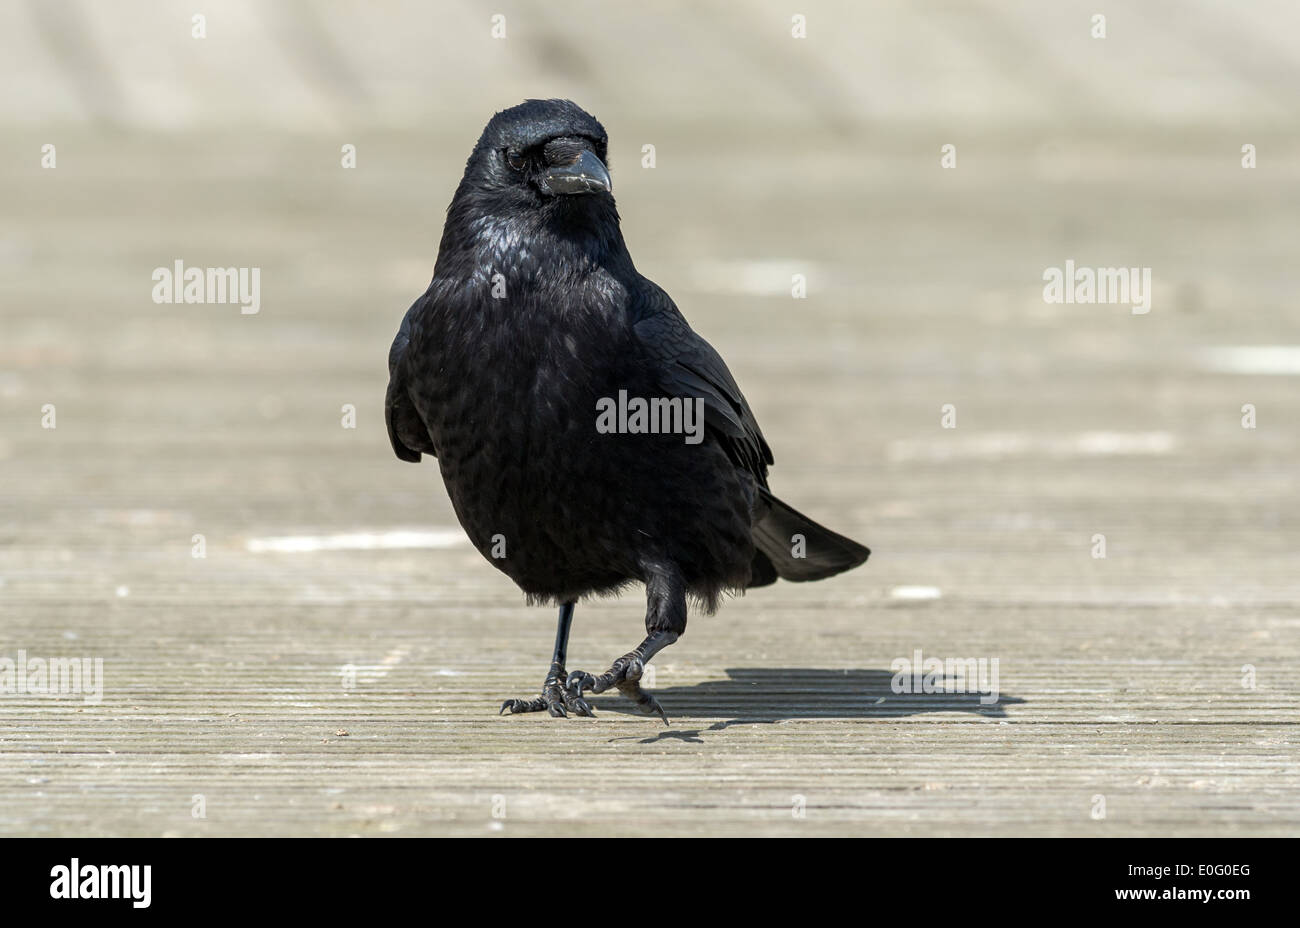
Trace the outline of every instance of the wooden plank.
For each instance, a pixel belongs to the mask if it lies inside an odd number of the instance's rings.
[[[876,549],[868,567],[825,583],[760,590],[692,623],[654,667],[669,729],[601,696],[598,721],[495,716],[502,698],[531,694],[544,674],[554,623],[462,543],[434,466],[408,467],[391,457],[381,419],[386,350],[401,313],[428,280],[444,207],[481,121],[548,65],[516,57],[511,86],[467,91],[439,121],[360,119],[344,131],[358,103],[300,61],[239,126],[222,115],[240,96],[192,109],[188,133],[98,130],[62,78],[51,83],[48,124],[3,103],[0,144],[0,502],[0,655],[102,659],[103,699],[0,695],[0,834],[118,834],[1295,834],[1300,817],[1294,676],[1300,668],[1295,463],[1300,437],[1294,376],[1222,370],[1223,348],[1300,345],[1294,262],[1300,135],[1250,118],[1275,111],[1286,64],[1225,54],[1224,107],[1244,101],[1239,126],[1222,129],[1222,110],[1190,112],[1180,128],[1133,129],[1145,104],[1135,95],[1110,127],[1072,127],[1042,117],[1085,72],[1067,66],[1003,123],[958,137],[959,169],[940,170],[937,144],[952,137],[938,103],[858,146],[818,112],[775,106],[780,143],[746,106],[702,132],[725,95],[704,95],[690,112],[604,101],[623,227],[640,269],[663,285],[729,361],[774,445],[778,494]],[[1043,303],[1041,273],[1065,261],[1154,268],[1153,309]],[[181,258],[188,264],[261,268],[262,310],[153,304],[151,271]],[[974,693],[894,693],[890,665],[920,648],[926,656],[998,660],[1000,701],[985,707]],[[643,606],[635,595],[578,607],[571,664],[597,671],[638,640]],[[375,101],[431,63],[392,53],[393,73],[374,70],[385,43],[373,35],[336,44]],[[1015,75],[961,36],[966,15],[899,10],[899,22],[955,41],[986,87]],[[267,539],[433,531],[437,547],[283,552]],[[179,80],[173,102],[222,84],[220,56]],[[803,86],[846,72],[851,44],[840,35]],[[311,99],[297,133],[248,132],[297,104]],[[634,42],[600,21],[612,39],[586,66],[599,75]],[[845,97],[879,114],[893,88],[844,87]],[[355,8],[323,6],[321,30],[358,29]],[[181,66],[116,57],[123,88],[140,87],[139,69]],[[50,73],[37,44],[13,59],[26,75]],[[279,33],[248,7],[246,27],[270,48]],[[1237,26],[1270,48],[1296,31],[1261,34],[1244,10]],[[791,268],[809,275],[809,299],[788,298]],[[1240,169],[1240,144],[1260,144],[1259,170]],[[39,169],[40,144],[58,143],[58,169]],[[341,141],[358,144],[358,169],[339,168]],[[659,167],[639,169],[643,142],[659,145]],[[940,428],[942,404],[957,406],[958,428]],[[1258,408],[1258,428],[1240,427],[1244,403]],[[357,429],[340,427],[345,403],[357,406]],[[57,407],[57,429],[41,428],[43,405]],[[478,22],[467,6],[446,22]]]

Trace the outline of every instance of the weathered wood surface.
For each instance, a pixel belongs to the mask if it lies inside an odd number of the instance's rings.
[[[518,10],[507,45],[474,46],[489,15],[467,4],[379,21],[350,4],[210,4],[207,58],[194,58],[185,10],[176,49],[161,42],[160,5],[134,4],[131,24],[95,5],[5,5],[0,26],[17,93],[4,99],[0,158],[0,656],[103,658],[104,700],[0,696],[0,834],[1294,834],[1300,821],[1296,464],[1300,435],[1296,376],[1264,373],[1257,353],[1224,372],[1222,348],[1300,345],[1296,259],[1300,182],[1295,7],[1150,4],[1112,17],[1104,48],[1085,37],[1090,7],[1026,4],[891,6],[881,16],[809,5],[813,34],[782,82],[789,10],[711,5],[687,26],[591,4],[556,46],[554,22]],[[381,417],[387,345],[404,309],[427,282],[445,203],[486,114],[524,95],[571,94],[607,122],[624,229],[636,259],[728,359],[775,448],[777,493],[876,550],[866,568],[825,583],[764,589],[699,617],[654,668],[670,729],[598,697],[598,721],[495,716],[501,698],[532,694],[545,672],[554,624],[466,546],[284,553],[265,549],[265,538],[456,528],[434,466],[401,465],[389,451]],[[1065,262],[1154,268],[1153,309],[1043,303],[1041,273]],[[179,258],[191,265],[261,267],[262,307],[154,305],[150,272]],[[919,647],[927,656],[999,659],[1001,702],[989,708],[969,694],[895,695],[889,665]],[[635,594],[578,607],[570,665],[598,671],[639,639],[642,609]],[[112,85],[69,73],[77,41],[89,42]],[[275,18],[311,15],[324,25],[289,38]],[[790,274],[808,274],[809,299],[789,299]],[[938,147],[957,144],[959,168],[941,170]],[[341,144],[358,145],[358,168],[339,168]],[[935,587],[939,599],[906,599],[898,587]],[[1259,168],[1239,167],[1244,143],[1259,146]],[[58,168],[39,168],[45,142],[57,144]],[[658,167],[639,168],[644,143],[657,145]],[[940,428],[940,407],[956,406],[957,429]],[[1245,403],[1257,407],[1258,428],[1240,427]],[[57,407],[57,429],[41,428],[43,405]],[[357,429],[340,427],[346,403],[357,406]]]

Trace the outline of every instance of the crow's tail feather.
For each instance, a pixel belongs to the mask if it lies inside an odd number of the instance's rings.
[[[823,579],[851,569],[865,562],[870,554],[869,549],[816,523],[773,496],[765,488],[758,491],[765,511],[755,522],[752,532],[753,542],[782,579],[799,582]],[[800,550],[796,536],[803,536],[802,557],[795,556]]]

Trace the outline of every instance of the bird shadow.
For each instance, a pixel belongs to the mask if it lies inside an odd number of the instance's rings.
[[[674,740],[700,744],[705,731],[720,731],[736,725],[772,724],[797,719],[891,719],[938,712],[965,712],[991,719],[1005,719],[1005,706],[1024,703],[1025,699],[998,693],[996,702],[984,704],[988,696],[975,692],[896,693],[893,688],[894,672],[881,670],[792,668],[727,668],[727,680],[711,680],[688,686],[673,686],[651,689],[675,725],[650,738],[616,738],[611,740],[636,740],[644,744]],[[630,715],[641,715],[629,702],[621,699],[592,703],[598,709]],[[695,718],[723,718],[705,728],[690,728],[679,723]]]

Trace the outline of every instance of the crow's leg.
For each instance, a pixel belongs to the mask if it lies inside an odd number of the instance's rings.
[[[645,665],[660,651],[676,641],[686,627],[686,587],[676,567],[657,565],[648,570],[646,583],[647,591],[646,639],[632,651],[617,659],[608,671],[596,677],[582,671],[575,671],[568,675],[567,690],[573,698],[581,699],[586,690],[598,695],[613,686],[630,699],[646,714],[657,714],[668,724],[667,715],[654,696],[640,687]]]
[[[560,606],[554,652],[550,670],[543,684],[541,695],[530,700],[508,699],[503,703],[499,715],[508,711],[513,714],[546,710],[554,717],[567,717],[567,710],[582,716],[592,716],[593,712],[580,693],[574,695],[566,688],[567,676],[565,667],[568,638],[574,610],[574,603],[570,602]]]

